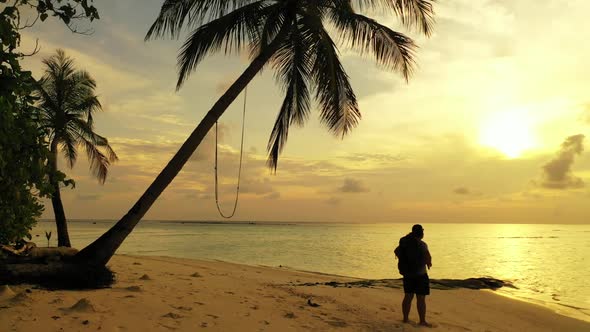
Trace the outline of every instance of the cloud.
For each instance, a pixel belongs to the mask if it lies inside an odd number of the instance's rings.
[[[590,103],[586,104],[583,110],[582,116],[582,120],[587,124],[590,125]]]
[[[471,194],[471,192],[468,188],[464,187],[458,187],[453,190],[453,191],[455,194],[462,195],[467,195]]]
[[[370,162],[383,163],[388,164],[398,162],[406,159],[400,155],[395,155],[383,153],[354,153],[343,156],[338,157],[347,161],[358,162]]]
[[[279,199],[280,197],[280,192],[275,191],[265,195],[264,198],[267,199],[272,200]]]
[[[206,135],[201,142],[189,160],[194,161],[213,160],[215,151],[215,128],[213,127]],[[218,158],[221,159],[220,155],[228,152],[226,147],[221,144],[225,139],[229,133],[229,127],[223,123],[219,123],[218,126]],[[233,151],[229,151],[230,154]]]
[[[459,186],[461,187],[456,187],[452,192],[458,195],[463,195],[478,196],[482,195],[482,193],[477,191],[473,191],[473,190],[463,186]]]
[[[560,189],[579,188],[584,186],[582,179],[573,175],[571,169],[576,155],[580,155],[583,151],[583,145],[584,135],[579,134],[568,137],[562,144],[560,151],[558,151],[557,156],[542,167],[543,172],[541,186],[545,188],[554,189]]]
[[[57,48],[65,49],[66,55],[74,59],[76,67],[88,71],[95,79],[98,83],[97,90],[100,94],[112,95],[126,93],[132,91],[136,91],[148,88],[151,83],[149,79],[142,75],[129,70],[126,66],[108,62],[96,55],[77,49],[66,47],[60,44],[55,44],[50,41],[43,40],[41,44],[42,48],[35,58],[24,62],[33,72],[34,76],[40,77],[43,73],[44,67],[37,59],[52,56]],[[21,45],[23,49],[32,49],[36,39],[35,35],[27,32],[22,34],[23,41]]]
[[[340,192],[347,193],[361,193],[368,192],[371,190],[363,184],[360,180],[349,178],[345,178],[342,186],[338,188],[339,193]]]
[[[268,178],[264,178],[262,181],[257,179],[253,180],[245,179],[239,190],[243,193],[252,193],[257,195],[261,195],[270,194],[276,192],[273,188]]]

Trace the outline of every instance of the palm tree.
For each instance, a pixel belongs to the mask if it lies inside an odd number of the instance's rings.
[[[414,67],[413,57],[416,46],[412,39],[360,14],[355,10],[376,9],[396,14],[405,26],[414,27],[426,35],[430,35],[433,23],[433,0],[177,0],[165,0],[159,15],[147,34],[146,40],[167,35],[177,39],[184,25],[194,29],[182,47],[178,58],[179,76],[177,84],[178,90],[207,54],[223,51],[229,53],[242,51],[249,47],[252,60],[246,69],[212,107],[171,160],[126,215],[101,237],[78,253],[77,260],[97,264],[105,264],[163,191],[175,177],[220,116],[252,79],[268,64],[274,67],[277,79],[285,91],[285,96],[268,143],[268,166],[276,171],[279,155],[286,142],[290,125],[302,125],[310,114],[312,96],[316,101],[322,123],[337,136],[344,136],[358,123],[360,116],[356,98],[339,58],[338,50],[325,25],[330,25],[340,41],[363,54],[371,54],[382,67],[398,71],[407,81]]]
[[[87,154],[92,172],[103,185],[107,175],[108,166],[118,158],[109,144],[107,139],[95,133],[93,126],[93,114],[101,109],[101,105],[95,93],[96,83],[89,73],[75,68],[73,60],[65,55],[64,50],[58,49],[55,55],[42,59],[45,66],[45,72],[38,85],[37,94],[39,98],[39,108],[41,112],[41,126],[47,134],[50,148],[50,164],[53,170],[57,171],[58,152],[61,151],[66,159],[69,167],[73,167],[77,159],[78,147],[83,147]],[[54,189],[51,199],[55,216],[58,236],[58,246],[71,246],[68,233],[66,219],[59,187],[60,180],[53,175],[50,181]]]

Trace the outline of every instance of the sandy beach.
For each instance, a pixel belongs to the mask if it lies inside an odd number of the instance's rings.
[[[223,262],[194,260],[164,257],[145,257],[116,255],[109,264],[116,273],[117,282],[109,289],[74,291],[52,291],[29,286],[2,286],[0,293],[0,331],[193,331],[198,330],[221,331],[328,331],[419,331],[427,329],[417,325],[417,312],[412,307],[411,323],[405,325],[401,320],[401,290],[377,285],[369,287],[353,286],[335,287],[323,283],[332,282],[344,283],[359,281],[358,279],[292,270],[284,267],[269,267],[249,266]],[[540,306],[496,295],[492,291],[463,289],[443,290],[433,289],[428,301],[428,319],[437,331],[590,331],[590,323],[563,316]]]

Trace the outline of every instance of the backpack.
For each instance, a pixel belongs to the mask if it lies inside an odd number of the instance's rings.
[[[420,271],[424,264],[424,255],[419,240],[409,234],[400,239],[398,247],[394,251],[395,254],[398,260],[398,269],[400,274],[404,276],[415,275]]]

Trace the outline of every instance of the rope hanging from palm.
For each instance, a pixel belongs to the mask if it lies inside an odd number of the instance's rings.
[[[239,197],[242,163],[243,159],[243,155],[245,124],[246,105],[247,99],[247,86],[244,90],[244,98],[243,105],[242,124],[241,135],[240,152],[238,172],[236,191],[236,193],[232,212],[228,215],[224,213],[220,205],[219,200],[219,192],[218,169],[218,121],[215,122],[215,167],[214,165],[215,173],[215,200],[217,209],[219,213],[223,218],[230,219],[235,215],[237,208]]]

